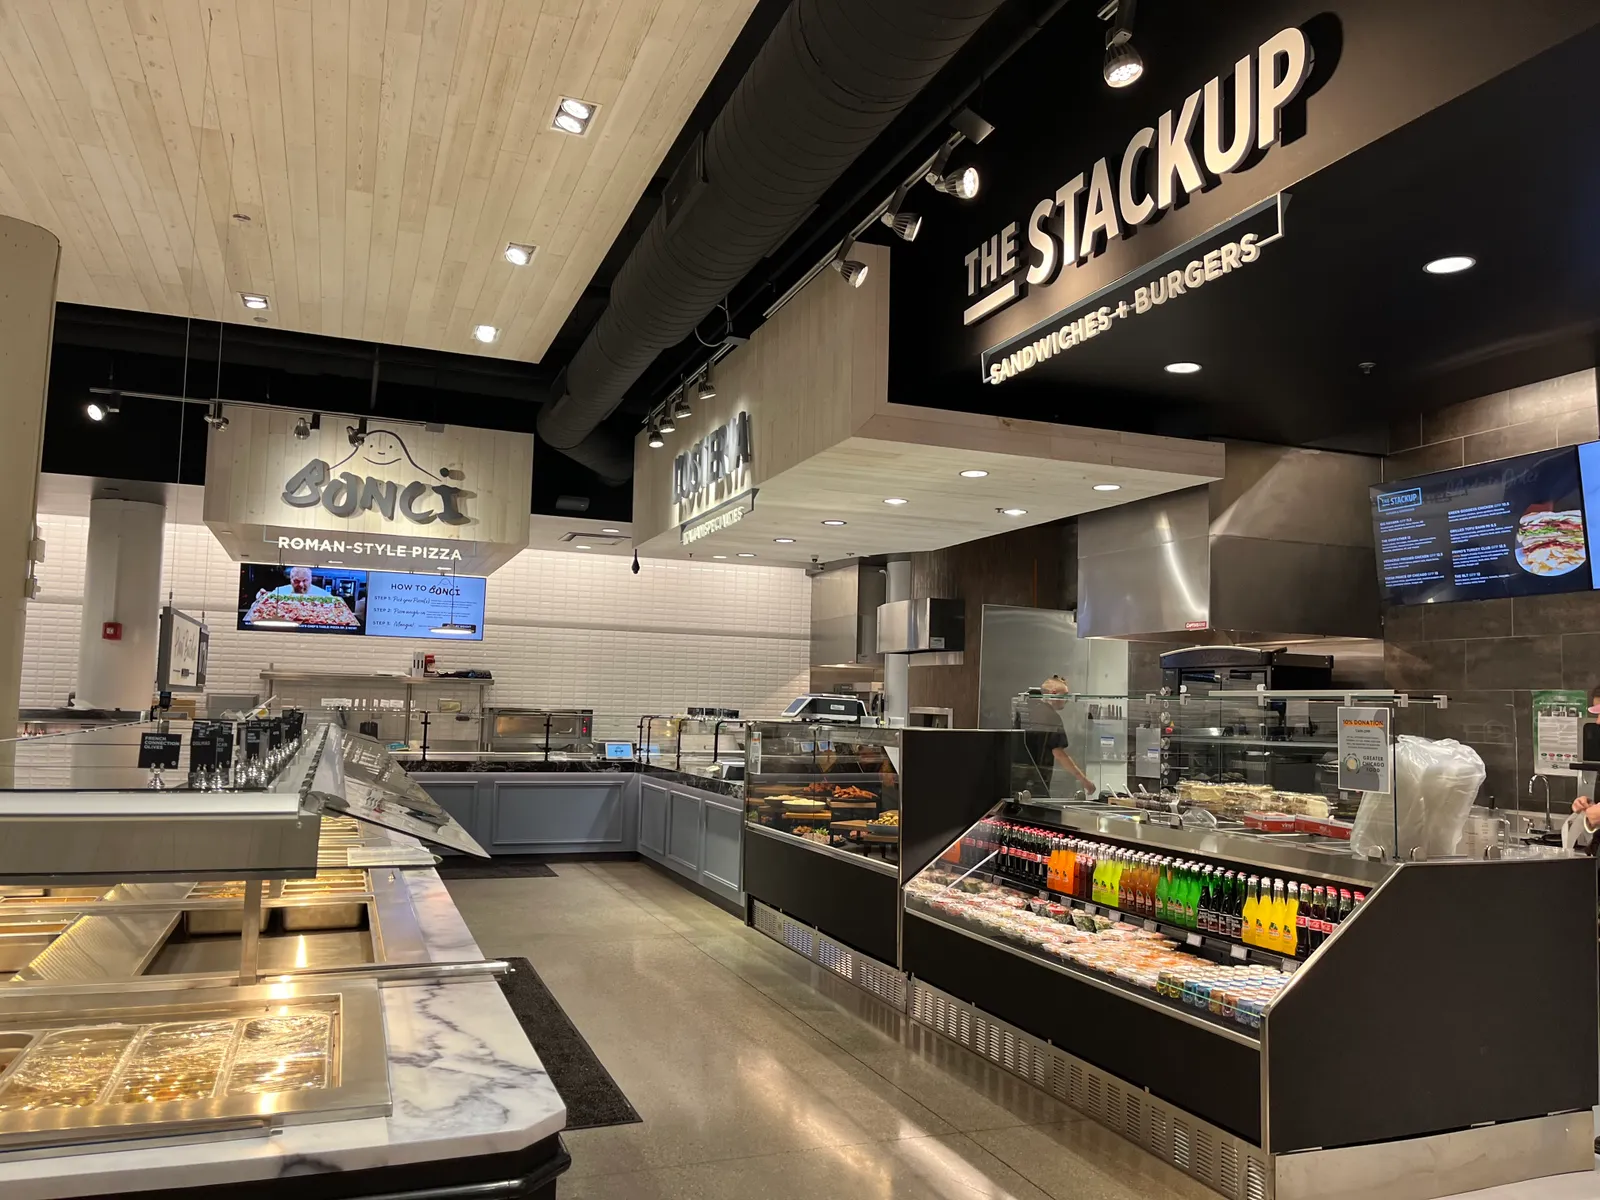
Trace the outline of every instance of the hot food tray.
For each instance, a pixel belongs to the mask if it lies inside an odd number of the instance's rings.
[[[110,1150],[131,1139],[199,1137],[224,1130],[265,1131],[282,1124],[387,1115],[391,1107],[383,1017],[375,980],[348,981],[191,989],[168,992],[4,996],[0,1014],[0,1158],[46,1152],[64,1146]]]

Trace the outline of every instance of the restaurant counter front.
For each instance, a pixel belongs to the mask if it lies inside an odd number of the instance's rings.
[[[186,744],[167,727],[139,723],[17,743],[17,789],[0,792],[0,1194],[11,1200],[115,1196],[186,1189],[250,1197],[439,1196],[494,1186],[498,1195],[552,1198],[568,1159],[559,1139],[566,1109],[493,977],[507,968],[483,957],[439,879],[426,843],[475,852],[473,841],[416,787],[377,743],[335,728],[276,718],[243,732],[197,726]],[[169,772],[200,787],[161,786]],[[297,1177],[298,1161],[317,1163],[314,1177]]]

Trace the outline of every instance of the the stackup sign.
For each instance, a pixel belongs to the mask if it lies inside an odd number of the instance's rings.
[[[962,323],[971,326],[1019,300],[1028,288],[1053,284],[1064,267],[1078,265],[1103,252],[1112,239],[1123,238],[1226,175],[1240,171],[1282,138],[1284,109],[1303,88],[1311,69],[1312,51],[1302,30],[1290,27],[1267,39],[1256,51],[1239,59],[1228,81],[1217,76],[1130,138],[1118,161],[1101,158],[1037,202],[1025,221],[1012,221],[963,257],[967,303]],[[1249,246],[1235,246],[1229,266],[1252,262]],[[1162,301],[1174,294],[1165,279],[1162,288]]]

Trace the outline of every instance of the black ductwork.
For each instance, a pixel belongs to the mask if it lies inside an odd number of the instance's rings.
[[[829,188],[963,45],[1004,0],[795,0],[714,122],[674,175],[668,200],[624,263],[612,288],[610,303],[576,354],[537,421],[542,441],[578,460],[614,485],[632,475],[632,447],[598,428],[657,355],[685,338],[750,270],[787,238]]]

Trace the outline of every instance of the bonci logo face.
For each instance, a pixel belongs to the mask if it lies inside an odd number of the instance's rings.
[[[397,516],[413,524],[424,525],[436,522],[456,526],[473,523],[462,502],[474,493],[433,480],[447,476],[443,469],[436,474],[418,464],[397,432],[380,429],[370,431],[351,453],[334,465],[315,457],[287,481],[282,494],[283,502],[297,508],[322,507],[334,516],[346,518],[374,510],[386,521],[395,521]],[[366,469],[364,473],[339,469],[347,464]]]

